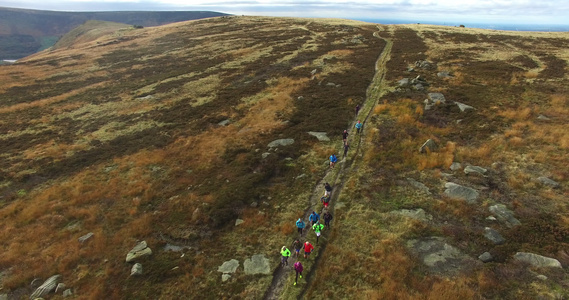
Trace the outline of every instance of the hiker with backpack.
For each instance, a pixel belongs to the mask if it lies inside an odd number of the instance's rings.
[[[329,229],[330,227],[330,222],[333,218],[332,214],[328,211],[326,211],[323,216],[324,221],[325,223],[325,227]]]
[[[349,134],[348,134],[347,130],[344,130],[342,134],[343,139],[343,143],[345,144],[347,140]]]
[[[300,241],[301,240],[297,239],[293,242],[292,247],[295,251],[295,257],[299,257],[300,250],[302,249],[303,245]]]
[[[356,130],[357,134],[359,134],[361,129],[362,129],[363,125],[360,121],[359,121],[359,119],[355,125]]]
[[[300,261],[296,261],[294,265],[294,268],[296,272],[296,276],[295,280],[294,285],[297,285],[297,282],[300,274],[300,278],[302,278],[302,275],[303,267]]]
[[[337,163],[337,158],[335,154],[332,154],[329,159],[330,161],[330,168],[334,168],[336,161]]]
[[[304,245],[303,244],[304,252],[304,257],[305,259],[308,258],[308,257],[314,249],[313,245],[307,241],[306,241]]]
[[[321,234],[321,232],[324,227],[325,226],[318,221],[312,226],[312,227],[315,232],[315,233],[317,237],[317,243],[318,245],[318,241]]]
[[[319,214],[317,214],[314,210],[311,215],[309,217],[309,221],[311,222],[311,226],[312,226],[317,222],[321,219],[320,218]]]
[[[303,232],[303,228],[304,229],[306,225],[304,221],[300,218],[296,221],[296,223],[297,229],[299,234],[302,235]]]
[[[281,266],[285,267],[283,266],[287,265],[288,267],[288,258],[289,258],[291,254],[289,249],[286,248],[286,246],[283,246],[280,252],[282,256],[281,259]]]
[[[320,199],[325,208],[327,209],[329,205],[330,199],[331,201],[331,196],[329,195],[325,195]]]
[[[325,196],[329,196],[331,194],[332,188],[328,182],[327,181],[324,185],[325,192]]]

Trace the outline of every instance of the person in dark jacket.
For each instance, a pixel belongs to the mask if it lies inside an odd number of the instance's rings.
[[[300,250],[302,249],[303,245],[300,241],[301,240],[297,239],[293,242],[292,247],[295,251],[295,256],[298,257],[299,257]]]
[[[329,228],[330,226],[330,222],[333,218],[332,214],[330,212],[326,211],[323,216],[323,217],[325,224],[323,224],[327,227],[325,228]]]

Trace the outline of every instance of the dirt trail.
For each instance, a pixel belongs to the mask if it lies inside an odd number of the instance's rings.
[[[390,57],[392,42],[386,39],[386,44],[376,63],[375,68],[376,72],[367,92],[367,97],[359,113],[359,117],[366,116],[361,122],[365,125],[362,129],[362,134],[357,135],[351,131],[349,141],[352,149],[350,154],[347,159],[343,159],[336,164],[336,169],[329,169],[324,176],[313,189],[308,205],[304,213],[303,219],[307,221],[310,214],[314,211],[319,204],[321,195],[323,190],[323,183],[328,182],[334,187],[331,197],[329,210],[334,216],[334,205],[342,192],[347,174],[352,170],[352,167],[359,156],[361,151],[361,144],[366,122],[382,94],[382,85],[386,70],[386,64]],[[273,279],[271,285],[265,293],[264,299],[280,299],[284,286],[287,281],[288,276],[294,276],[294,270],[291,263],[286,267],[279,267],[273,274]],[[320,237],[320,243],[315,249],[312,255],[315,263],[309,268],[305,267],[304,276],[307,282],[297,298],[301,299],[311,286],[312,279],[317,268],[321,255],[325,250],[327,244],[326,240],[329,233]],[[353,129],[357,120],[354,120],[349,128]],[[375,32],[374,36],[381,39],[379,32]],[[353,148],[353,140],[358,144]],[[303,236],[307,234],[311,229],[307,229]]]

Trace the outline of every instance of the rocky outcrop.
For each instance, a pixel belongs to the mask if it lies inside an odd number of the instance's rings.
[[[488,252],[486,252],[477,257],[479,260],[485,263],[490,262],[493,260],[493,256]]]
[[[49,278],[41,285],[30,295],[30,299],[34,299],[48,295],[51,292],[55,290],[62,276],[60,275],[54,275]]]
[[[492,206],[491,207],[490,205],[489,210],[500,222],[504,223],[507,227],[511,228],[518,225],[521,225],[521,222],[514,217],[514,213],[506,208],[506,206],[502,204],[497,204]]]
[[[270,274],[270,267],[269,260],[262,254],[256,254],[251,257],[251,259],[246,259],[244,263],[244,268],[245,274],[249,275],[260,274]]]
[[[450,166],[449,169],[453,171],[461,170],[462,166],[461,164],[457,162],[453,162]]]
[[[524,262],[528,263],[535,267],[543,267],[562,268],[561,264],[558,260],[551,258],[531,253],[522,252],[518,252],[514,255],[514,259]]]
[[[239,261],[235,259],[230,259],[232,260],[226,261],[220,266],[219,266],[217,271],[219,272],[226,273],[235,273],[239,265]]]
[[[446,190],[444,192],[449,198],[463,200],[471,204],[475,203],[479,196],[479,192],[471,188],[456,184],[448,181],[445,185]]]
[[[485,175],[485,174],[487,171],[487,169],[477,166],[466,166],[463,171],[466,175],[473,174],[473,173],[476,174]]]
[[[549,178],[542,176],[537,178],[537,181],[544,185],[549,186],[553,188],[557,188],[560,186],[559,183]]]
[[[150,255],[152,254],[152,250],[148,247],[146,241],[142,241],[136,245],[127,255],[126,258],[126,262],[132,262],[139,258]]]
[[[291,145],[295,142],[294,139],[288,138],[290,139],[281,139],[275,140],[269,143],[268,146],[270,148],[275,148],[281,146],[287,146]]]
[[[497,245],[501,245],[501,244],[505,243],[506,240],[495,230],[489,227],[486,227],[484,230],[484,236],[493,243]]]
[[[407,248],[413,253],[420,257],[422,261],[432,272],[450,275],[454,274],[459,271],[464,267],[473,265],[475,261],[471,258],[463,253],[458,249],[446,243],[443,237],[428,237],[420,239],[410,240],[407,243]]]
[[[330,138],[328,137],[326,132],[311,132],[313,131],[307,133],[317,138],[320,142],[330,141]]]

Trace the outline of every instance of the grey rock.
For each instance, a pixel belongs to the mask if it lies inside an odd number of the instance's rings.
[[[487,171],[487,169],[477,166],[466,166],[464,169],[464,173],[468,175],[473,173],[478,174],[484,175]]]
[[[484,230],[484,236],[489,240],[495,244],[498,245],[504,244],[506,240],[495,230],[489,227],[486,227]]]
[[[488,216],[486,219],[488,221],[490,221],[493,222],[498,220],[493,216]]]
[[[446,100],[443,94],[441,93],[428,93],[428,98],[430,101],[431,102],[435,104],[446,103]]]
[[[143,274],[143,271],[142,264],[138,263],[135,263],[132,267],[130,276],[139,276]]]
[[[297,100],[302,101],[305,99],[303,96],[299,96],[297,99]]]
[[[259,203],[256,201],[254,202],[253,202],[249,205],[253,208],[256,208],[257,207]]]
[[[545,281],[549,278],[547,276],[543,275],[539,274],[541,275],[537,275],[536,278],[543,281]]]
[[[451,169],[449,170],[456,171],[462,168],[462,165],[461,164],[457,162],[453,162],[449,168]]]
[[[437,76],[441,78],[444,78],[453,77],[451,76],[449,71],[440,71],[442,72],[438,72],[437,75]]]
[[[424,84],[418,83],[414,85],[413,88],[414,89],[418,91],[421,91],[425,89],[423,85]]]
[[[448,181],[445,185],[446,190],[444,192],[449,198],[463,200],[471,204],[475,203],[479,196],[479,192],[471,188],[456,184]]]
[[[231,259],[231,260],[225,262],[220,266],[218,268],[218,272],[227,273],[235,273],[239,265],[239,261],[235,259]]]
[[[222,273],[222,282],[225,282],[231,278],[231,275],[229,274],[224,273],[223,275]]]
[[[551,258],[531,253],[522,252],[518,252],[514,255],[514,259],[524,262],[528,263],[535,267],[543,267],[562,268],[561,264],[558,260]]]
[[[479,260],[485,263],[490,262],[493,260],[493,256],[488,252],[486,252],[477,257]]]
[[[336,87],[336,84],[331,82],[330,82],[325,85],[327,86]]]
[[[293,144],[294,143],[294,139],[288,138],[290,139],[281,139],[275,140],[269,143],[268,146],[268,147],[273,148],[281,146],[288,146]]]
[[[267,158],[271,153],[267,152],[263,153],[261,154],[263,155],[261,155],[263,159]]]
[[[421,221],[426,223],[427,222],[431,221],[433,219],[432,215],[426,213],[423,209],[419,208],[420,209],[405,209],[389,212],[392,214],[398,215],[410,218]]]
[[[77,239],[81,243],[83,243],[89,239],[94,236],[94,233],[90,232],[88,234],[84,235]]]
[[[41,285],[30,295],[30,299],[33,299],[45,296],[46,295],[53,291],[54,291],[62,276],[60,275],[54,275],[49,278]]]
[[[147,256],[152,254],[152,250],[148,247],[146,241],[141,241],[130,251],[129,252],[126,257],[126,262],[132,262],[137,259],[142,257]]]
[[[505,205],[501,204],[497,204],[492,206],[491,207],[490,205],[489,210],[500,222],[504,223],[507,227],[511,228],[518,225],[521,225],[521,222],[514,217],[514,213],[508,209],[507,209]]]
[[[73,295],[72,291],[70,290],[72,289],[68,289],[64,291],[63,292],[63,297],[69,297]]]
[[[424,153],[427,152],[427,149],[432,152],[437,150],[437,146],[434,140],[430,139],[429,139],[420,147],[419,151],[420,153]]]
[[[240,219],[236,219],[235,224],[235,226],[242,225],[240,224],[244,223],[244,220]]]
[[[193,247],[187,246],[180,246],[168,243],[163,247],[164,252],[165,251],[180,252],[186,249],[190,249]]]
[[[409,78],[404,78],[398,81],[398,86],[401,87],[405,87],[409,85],[410,83],[410,82]]]
[[[271,273],[270,268],[269,259],[268,259],[262,254],[256,254],[251,257],[251,259],[246,259],[244,263],[244,268],[245,274],[249,275],[260,274],[265,274],[267,275]]]
[[[225,119],[227,120],[224,120],[218,123],[219,126],[225,126],[229,125],[231,121],[229,119]]]
[[[540,176],[542,177],[538,177],[537,180],[544,185],[551,186],[549,187],[557,188],[559,187],[559,183],[553,180],[546,177]]]
[[[548,117],[540,114],[537,118],[539,120],[545,121],[549,121],[552,120]]]
[[[315,132],[311,131],[307,133],[310,135],[316,137],[319,141],[323,142],[330,141],[330,138],[328,137],[326,132]]]
[[[407,72],[413,72],[416,70],[412,67],[409,67],[407,70]]]
[[[473,264],[474,260],[464,254],[458,249],[446,243],[444,239],[440,237],[429,237],[420,239],[410,240],[407,243],[407,248],[419,257],[425,265],[429,267],[432,272],[453,275],[462,269],[462,268]]]
[[[416,61],[415,64],[416,67],[424,69],[431,69],[435,66],[432,63],[425,60],[420,60],[422,61]]]
[[[58,283],[55,290],[56,295],[58,293],[63,292],[64,289],[65,291],[66,285],[63,283]]]
[[[415,180],[411,178],[406,178],[407,182],[413,187],[419,190],[423,191],[427,193],[430,193],[429,188],[425,185],[422,183]]]
[[[318,71],[317,69],[313,69],[311,72],[311,75],[315,75]]]
[[[468,110],[474,110],[474,107],[458,102],[455,101],[455,104],[458,106],[462,113],[463,112],[464,112]]]

